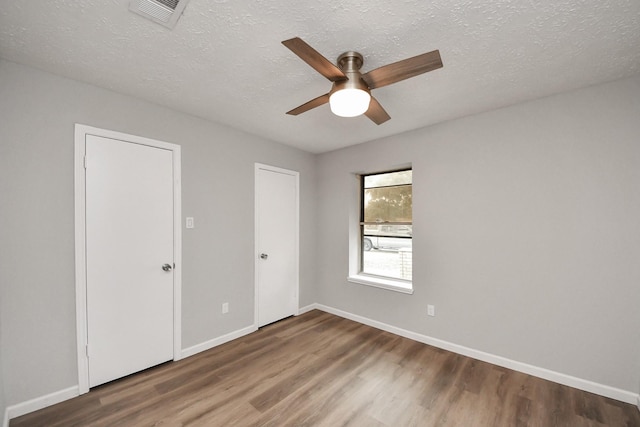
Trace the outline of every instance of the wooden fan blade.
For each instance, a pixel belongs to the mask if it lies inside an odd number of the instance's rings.
[[[311,100],[297,107],[286,113],[290,115],[298,115],[305,112],[309,110],[325,104],[329,102],[329,93],[327,93]]]
[[[433,51],[380,67],[362,75],[362,79],[366,82],[370,89],[378,88],[443,67],[440,55],[438,50]]]
[[[346,75],[336,66],[300,38],[296,37],[288,40],[282,41],[282,44],[288,48],[317,71],[328,79],[333,82],[347,79]]]
[[[385,122],[391,118],[378,101],[372,96],[370,102],[369,108],[364,114],[375,123],[379,125]]]

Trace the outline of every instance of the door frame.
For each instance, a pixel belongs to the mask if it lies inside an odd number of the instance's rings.
[[[102,129],[75,123],[74,189],[75,213],[75,272],[76,306],[77,359],[78,371],[78,383],[79,395],[89,392],[89,366],[87,353],[88,335],[87,321],[86,242],[86,183],[85,166],[86,136],[91,135],[173,151],[173,211],[174,217],[173,228],[174,246],[173,253],[175,266],[174,270],[173,295],[173,360],[179,360],[181,356],[181,291],[182,287],[181,276],[182,259],[181,198],[181,149],[179,145],[109,130]]]
[[[299,172],[259,163],[255,163],[254,172],[254,327],[257,331],[259,327],[259,261],[260,261],[259,254],[261,249],[259,238],[259,222],[258,183],[258,171],[262,170],[294,176],[295,180],[296,209],[295,218],[295,295],[296,310],[293,315],[297,315],[299,310],[299,257],[300,221],[300,195]]]

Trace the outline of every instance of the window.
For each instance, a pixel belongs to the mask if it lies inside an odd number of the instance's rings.
[[[361,175],[360,240],[359,271],[356,278],[365,280],[350,280],[356,282],[376,285],[383,284],[385,288],[398,288],[411,290],[412,270],[412,169],[398,171]]]

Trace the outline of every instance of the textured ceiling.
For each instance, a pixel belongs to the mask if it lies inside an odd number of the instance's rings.
[[[191,0],[174,30],[169,30],[128,11],[128,0],[70,0],[18,1],[0,0],[0,57],[127,94],[313,152],[323,152],[519,102],[640,73],[640,0],[559,0],[553,1],[517,0],[409,0],[392,2],[375,0],[305,2],[297,0],[264,1]],[[365,55],[364,71],[439,48],[445,67],[374,91],[375,95],[392,119],[378,127],[365,117],[351,118],[333,117],[327,104],[296,117],[284,112],[330,90],[330,83],[280,43],[297,35],[333,62],[344,51],[355,50]]]

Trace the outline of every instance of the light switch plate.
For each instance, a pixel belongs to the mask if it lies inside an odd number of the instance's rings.
[[[186,217],[186,227],[187,229],[191,229],[194,228],[194,218],[192,217]]]

